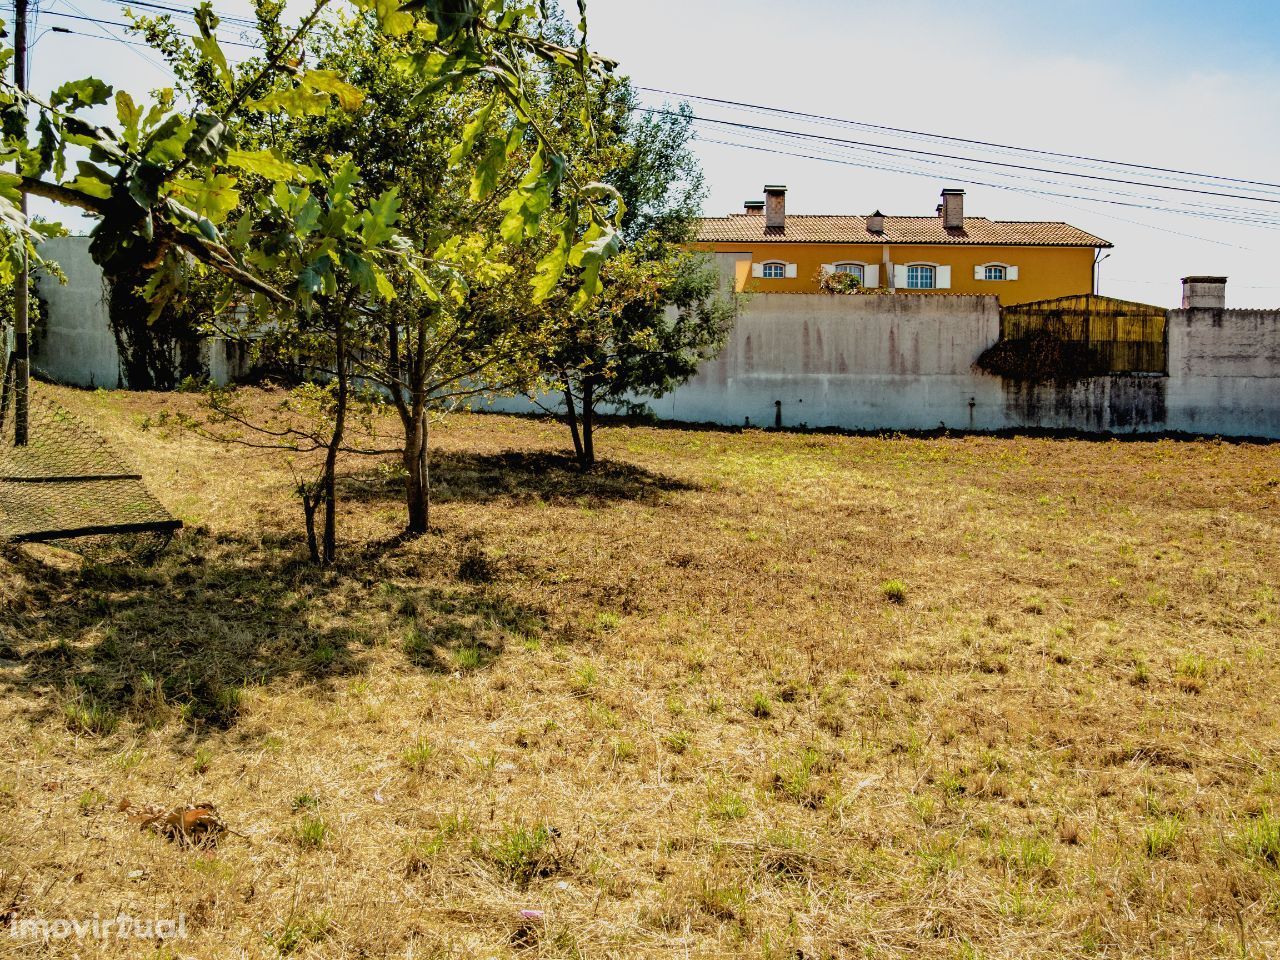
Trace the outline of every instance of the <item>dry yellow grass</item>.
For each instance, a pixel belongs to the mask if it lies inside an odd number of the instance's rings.
[[[1277,698],[1280,447],[1197,442],[870,438],[611,427],[600,431],[606,469],[587,481],[566,470],[558,424],[493,416],[458,416],[437,432],[436,535],[379,553],[360,550],[394,534],[402,516],[393,473],[349,464],[341,567],[321,573],[303,564],[289,469],[279,456],[217,446],[157,426],[157,413],[195,402],[179,396],[58,393],[134,453],[157,496],[190,526],[153,567],[55,561],[33,550],[9,552],[0,574],[0,954],[44,956],[319,957],[1264,957],[1280,955],[1280,707]],[[185,915],[187,938],[164,946],[119,941],[26,946],[8,935],[12,917],[111,917],[121,910],[138,917]],[[214,802],[234,831],[213,851],[189,850],[134,825],[115,809],[122,797],[140,803]]]

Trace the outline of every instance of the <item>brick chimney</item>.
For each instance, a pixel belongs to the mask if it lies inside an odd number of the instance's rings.
[[[958,189],[943,189],[942,194],[942,215],[945,230],[964,230],[964,190]]]
[[[748,200],[744,202],[744,214],[749,215],[763,215],[765,208],[765,202],[761,200]]]
[[[1182,278],[1183,291],[1182,304],[1183,309],[1225,309],[1225,289],[1228,277],[1215,276],[1190,276]]]
[[[868,232],[875,234],[884,234],[884,215],[877,209],[872,215],[867,218],[866,225]]]
[[[785,196],[787,188],[783,185],[765,185],[764,189],[765,197],[765,223],[766,229],[775,229],[781,232],[785,230]]]

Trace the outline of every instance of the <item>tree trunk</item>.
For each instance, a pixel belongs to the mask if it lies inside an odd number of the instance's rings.
[[[591,377],[583,379],[582,390],[581,419],[582,423],[582,452],[580,460],[584,470],[589,470],[595,466],[595,458],[593,438],[594,404],[593,385]]]
[[[570,382],[567,378],[564,382],[564,395],[566,407],[566,421],[570,429],[576,458],[580,466],[585,465],[583,460],[584,454],[583,447],[578,425],[575,407],[575,401],[570,386]]]
[[[343,441],[348,400],[348,375],[345,352],[345,318],[340,318],[336,339],[337,402],[335,407],[333,431],[326,452],[321,483],[324,501],[324,522],[321,563],[331,565],[336,557],[336,460]]]
[[[320,552],[316,534],[315,521],[316,510],[318,505],[318,495],[310,491],[304,483],[300,485],[299,491],[303,504],[308,550],[311,561],[318,565],[321,561]]]
[[[406,470],[406,487],[407,523],[406,532],[412,535],[422,535],[427,533],[429,528],[430,490],[427,413],[425,408],[416,423],[406,429],[406,436],[403,454],[403,463]]]

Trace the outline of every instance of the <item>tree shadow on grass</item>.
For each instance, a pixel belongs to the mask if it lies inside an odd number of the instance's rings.
[[[628,501],[644,503],[660,503],[665,494],[696,489],[694,485],[623,462],[600,460],[591,472],[582,473],[571,456],[558,453],[507,451],[490,455],[456,451],[437,451],[432,454],[431,471],[433,503],[467,502],[482,503],[500,500],[566,503]],[[371,502],[404,497],[404,478],[383,469],[343,477],[341,496],[357,502]]]
[[[298,538],[219,536],[188,528],[153,564],[142,566],[122,556],[75,560],[36,548],[12,549],[0,556],[0,697],[11,696],[34,721],[64,721],[71,729],[93,735],[108,735],[122,720],[156,728],[178,721],[179,727],[231,728],[243,712],[246,688],[279,684],[304,685],[324,692],[342,679],[367,672],[373,647],[402,643],[410,660],[430,669],[471,669],[498,657],[509,634],[537,634],[539,617],[501,598],[495,587],[445,579],[443,588],[394,588],[392,579],[413,581],[422,571],[421,555],[392,551],[372,561],[351,548],[346,562],[328,570],[312,567]]]

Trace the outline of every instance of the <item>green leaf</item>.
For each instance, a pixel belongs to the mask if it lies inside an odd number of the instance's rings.
[[[69,188],[100,199],[110,199],[113,187],[113,176],[94,164],[86,161],[77,161],[78,176],[67,184]]]
[[[414,29],[415,23],[414,18],[411,13],[405,12],[401,7],[400,0],[356,0],[356,5],[363,9],[372,11],[377,18],[381,31],[389,36],[400,36]],[[429,39],[435,39],[433,34]]]
[[[399,217],[400,200],[398,194],[398,188],[393,187],[382,194],[371,203],[362,218],[361,231],[362,240],[367,247],[373,247],[385,243],[395,235],[394,225]]]
[[[191,136],[196,123],[177,114],[171,114],[146,138],[139,150],[150,163],[166,165],[185,158],[184,147]]]
[[[485,150],[473,174],[470,190],[470,196],[473,201],[480,201],[487,197],[496,189],[498,182],[510,159],[511,155],[523,140],[526,124],[517,121],[507,133],[506,137],[493,136],[489,139]]]
[[[315,173],[310,167],[287,160],[283,157],[277,148],[249,151],[233,149],[227,151],[225,162],[229,165],[250,173],[256,174],[273,181],[288,180],[311,177]]]
[[[122,128],[122,141],[128,146],[136,146],[140,137],[140,127],[143,115],[141,108],[136,105],[130,94],[122,90],[115,93],[115,101],[117,116]]]
[[[328,94],[300,86],[293,86],[288,88],[274,91],[262,98],[251,101],[245,105],[248,109],[267,113],[282,112],[293,117],[324,114],[330,108],[330,98]]]
[[[364,92],[340,78],[336,72],[328,70],[309,70],[299,78],[301,83],[311,89],[335,96],[343,110],[350,112],[359,108],[364,100]]]
[[[540,260],[535,269],[535,275],[531,283],[533,290],[533,299],[535,303],[541,303],[549,297],[556,287],[568,266],[573,234],[576,227],[576,213],[571,210],[570,215],[562,225],[555,247]]]
[[[487,126],[497,102],[497,97],[490,100],[473,115],[464,128],[462,138],[450,153],[449,162],[450,167],[456,167],[470,154],[479,135]]]
[[[65,105],[70,111],[83,107],[99,105],[107,103],[113,91],[111,86],[96,78],[90,77],[64,83],[53,92],[50,98],[50,105],[56,109]]]
[[[585,307],[600,291],[602,286],[599,275],[604,262],[610,257],[617,254],[620,248],[620,235],[612,229],[603,229],[593,224],[593,231],[588,231],[588,238],[594,230],[599,230],[599,235],[588,242],[585,238],[570,256],[570,261],[580,264],[582,268],[579,287],[573,301],[571,309],[576,313]]]
[[[214,159],[220,150],[226,129],[220,118],[208,113],[197,113],[194,117],[194,128],[183,148],[184,156],[198,164],[204,164]]]
[[[331,202],[337,202],[346,199],[359,181],[360,173],[358,165],[347,156],[334,174],[329,186],[328,193]]]
[[[221,223],[231,211],[239,204],[240,194],[235,188],[236,178],[223,174],[210,173],[202,181],[191,178],[178,178],[172,182],[174,193],[196,213],[206,218],[213,224]]]
[[[194,16],[200,35],[192,38],[193,45],[199,52],[204,60],[212,64],[218,77],[229,92],[233,89],[234,79],[226,58],[217,40],[215,31],[220,21],[214,12],[212,4],[206,0],[194,10]]]

